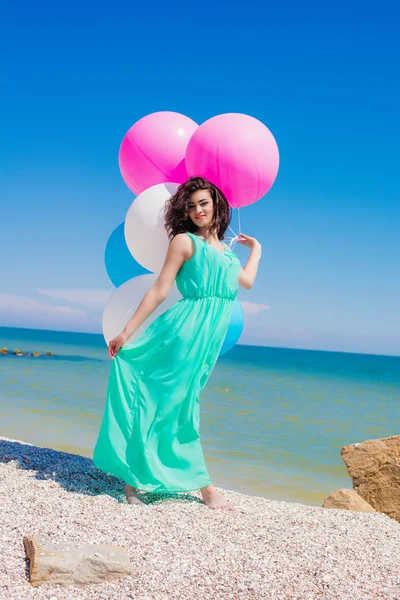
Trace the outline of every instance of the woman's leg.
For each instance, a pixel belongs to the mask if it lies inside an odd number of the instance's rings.
[[[126,496],[128,503],[131,504],[144,505],[143,501],[141,500],[139,491],[135,488],[132,486],[128,484],[126,484],[123,490]]]

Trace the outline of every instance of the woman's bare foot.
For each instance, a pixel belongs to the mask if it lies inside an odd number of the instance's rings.
[[[201,489],[203,499],[203,503],[212,509],[223,509],[231,511],[235,510],[232,504],[225,499],[216,489],[213,484]]]
[[[126,496],[127,500],[129,504],[144,505],[143,501],[140,499],[140,495],[137,489],[132,486],[128,484],[126,484],[123,490]]]

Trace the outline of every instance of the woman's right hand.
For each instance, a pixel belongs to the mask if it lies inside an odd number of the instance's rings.
[[[113,339],[109,342],[108,350],[109,356],[113,359],[114,359],[121,347],[125,344],[127,340],[127,336],[122,331],[122,333]]]

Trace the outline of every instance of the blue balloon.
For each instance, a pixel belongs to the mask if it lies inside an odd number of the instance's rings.
[[[220,351],[219,356],[220,357],[226,353],[236,345],[242,333],[244,325],[244,315],[242,306],[237,296],[233,305],[231,319],[224,342]]]
[[[108,276],[115,287],[118,287],[130,279],[143,274],[152,273],[140,265],[132,256],[126,244],[124,233],[124,223],[121,223],[112,233],[109,238],[105,250],[105,266]]]

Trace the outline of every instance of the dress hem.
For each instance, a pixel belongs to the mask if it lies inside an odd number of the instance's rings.
[[[210,480],[201,485],[196,486],[189,489],[177,488],[172,489],[170,488],[151,488],[141,487],[139,484],[131,483],[125,479],[125,482],[133,487],[140,492],[145,493],[159,493],[163,494],[174,493],[184,493],[191,492],[199,490],[204,487],[207,487],[208,485],[212,485],[212,480]]]
[[[202,488],[212,484],[212,479],[209,480],[203,484],[189,489],[177,488],[172,489],[168,488],[149,488],[143,487],[133,482],[133,478],[131,478],[132,484],[129,480],[128,482],[126,477],[111,471],[104,469],[97,465],[95,459],[93,461],[97,469],[108,475],[110,475],[119,479],[130,485],[136,489],[140,492],[145,493],[160,493],[164,494],[173,493],[185,493],[199,490]]]
[[[188,489],[167,489],[169,490],[161,489],[152,489],[152,490],[137,488],[139,487],[133,486],[136,490],[142,493],[158,493],[162,494],[177,493],[187,493],[199,490],[202,488],[212,484],[212,482],[211,482],[207,484],[199,487]],[[131,485],[133,484],[128,484]]]

